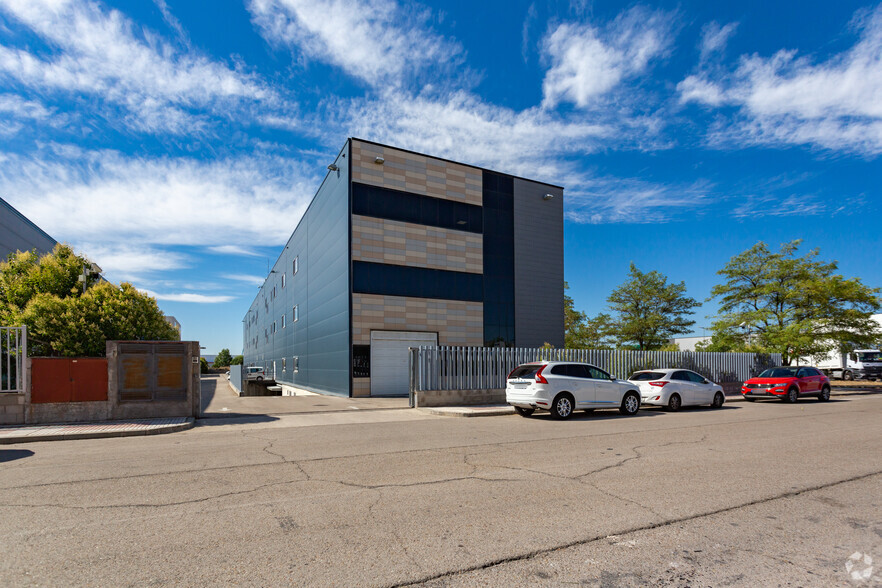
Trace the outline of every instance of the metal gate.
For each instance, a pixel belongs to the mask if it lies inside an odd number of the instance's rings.
[[[27,372],[26,368],[27,348],[27,326],[20,327],[0,327],[0,393],[24,393],[27,388]]]
[[[121,343],[119,347],[118,382],[120,401],[154,401],[185,400],[187,396],[188,374],[188,350],[185,344],[169,344],[161,345],[133,343]]]

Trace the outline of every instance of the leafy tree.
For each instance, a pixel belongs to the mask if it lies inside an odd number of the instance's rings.
[[[140,292],[127,282],[118,286],[91,276],[87,277],[85,294],[78,278],[89,263],[85,258],[75,255],[69,246],[58,244],[53,252],[41,258],[32,252],[18,253],[9,257],[9,261],[0,264],[0,321],[9,325],[27,325],[34,349],[40,354],[74,356],[100,356],[104,354],[106,340],[175,340],[177,333],[165,320],[154,299]]]
[[[567,343],[567,348],[588,349],[610,349],[615,348],[616,343],[614,335],[615,329],[611,315],[600,313],[594,317],[585,316],[582,322],[574,326],[569,335]]]
[[[232,361],[231,359],[230,365],[243,365],[243,356],[241,355],[235,355],[237,356],[233,356]]]
[[[200,357],[200,372],[201,374],[205,374],[209,372],[209,365],[207,361],[204,357]]]
[[[564,281],[564,316],[565,338],[565,348],[577,348],[577,332],[584,324],[586,317],[585,313],[574,309],[574,300],[565,292],[569,289],[568,283]]]
[[[871,345],[881,337],[878,326],[870,316],[880,308],[879,289],[868,288],[857,278],[847,279],[836,273],[838,263],[818,261],[819,250],[815,249],[800,257],[796,254],[802,240],[782,244],[780,252],[772,252],[763,241],[735,256],[718,273],[726,280],[712,289],[712,298],[720,298],[719,316],[712,326],[714,337],[711,344],[727,350],[758,350],[781,353],[784,363],[788,365],[797,357],[820,356],[834,349],[846,351],[858,346]]]
[[[699,302],[685,295],[686,287],[684,282],[668,284],[666,276],[656,271],[645,273],[640,271],[632,261],[629,272],[629,279],[610,294],[608,301],[612,310],[618,314],[612,325],[620,344],[631,344],[642,350],[662,348],[668,344],[668,340],[674,335],[688,333],[695,321],[688,319],[686,315],[694,314],[693,308],[700,306]]]
[[[214,362],[212,367],[216,368],[227,367],[231,365],[232,359],[229,349],[223,348],[218,354],[215,358]]]

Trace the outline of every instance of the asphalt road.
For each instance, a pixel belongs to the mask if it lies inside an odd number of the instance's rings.
[[[202,585],[206,584],[384,586],[424,583],[433,586],[539,585],[634,586],[882,586],[882,396],[839,397],[828,403],[735,403],[718,410],[642,411],[635,418],[604,410],[563,422],[515,416],[453,419],[400,410],[281,416],[270,419],[217,419],[210,425],[166,436],[24,444],[0,451],[0,581],[1,585]]]

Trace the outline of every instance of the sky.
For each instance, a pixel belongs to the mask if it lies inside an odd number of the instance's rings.
[[[630,262],[687,284],[687,294],[705,303],[695,316],[695,332],[702,335],[717,307],[708,296],[727,260],[762,240],[772,246],[803,238],[802,252],[818,247],[824,260],[837,260],[842,274],[882,287],[882,257],[879,253],[882,194],[882,3],[803,0],[719,2],[681,0],[626,4],[612,1],[482,1],[409,2],[390,0],[163,0],[0,0],[0,195],[56,239],[68,243],[100,265],[111,282],[128,281],[156,298],[161,310],[180,319],[183,339],[200,341],[209,355],[225,347],[240,354],[244,314],[347,137],[357,137],[565,186],[564,271],[576,308],[593,315],[607,310],[607,295],[626,279]]]

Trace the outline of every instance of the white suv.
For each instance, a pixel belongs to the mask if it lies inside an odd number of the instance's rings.
[[[577,409],[589,412],[599,408],[618,408],[623,414],[634,415],[640,407],[640,396],[637,386],[623,380],[619,380],[597,367],[584,363],[543,361],[518,366],[508,376],[506,390],[506,402],[514,407],[521,416],[531,416],[536,409],[550,410],[553,418],[566,419]]]

